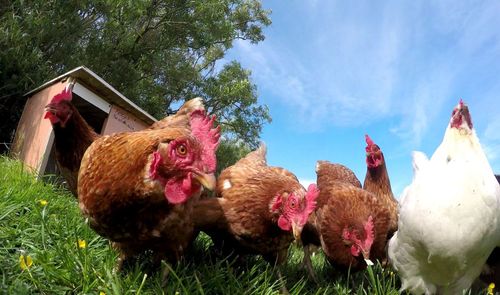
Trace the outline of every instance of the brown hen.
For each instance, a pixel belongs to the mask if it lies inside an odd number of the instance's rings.
[[[364,189],[376,195],[382,204],[389,210],[391,219],[390,220],[388,238],[392,237],[393,233],[397,230],[398,224],[398,203],[393,194],[386,166],[386,162],[383,153],[377,144],[374,143],[368,135],[365,136],[367,145],[365,149],[366,151],[366,158],[367,170],[363,186]]]
[[[351,270],[355,271],[364,269],[371,260],[385,258],[385,247],[387,239],[388,225],[390,216],[388,211],[374,195],[353,184],[354,174],[342,168],[350,176],[351,181],[346,181],[346,178],[339,178],[338,170],[341,166],[324,161],[319,161],[316,167],[318,187],[320,191],[318,199],[318,206],[314,214],[312,214],[304,228],[302,241],[305,246],[311,244],[320,244],[329,262],[337,269],[341,271]],[[314,273],[310,262],[308,249],[305,247],[305,264],[310,274],[314,279]]]
[[[120,251],[119,266],[146,250],[152,250],[156,264],[163,259],[173,262],[178,261],[193,238],[192,206],[201,193],[202,185],[211,190],[215,187],[214,173],[216,166],[215,152],[220,135],[219,128],[212,128],[214,118],[208,118],[201,109],[188,114],[189,125],[163,126],[159,129],[151,129],[135,132],[125,132],[103,137],[95,141],[85,153],[79,175],[78,192],[81,211],[88,218],[90,226],[100,235],[114,242],[114,246]]]
[[[307,268],[312,279],[316,281],[310,258],[311,254],[316,247],[321,247],[320,234],[316,231],[319,227],[317,215],[317,209],[321,208],[327,203],[330,196],[329,194],[320,194],[317,200],[316,211],[311,214],[303,229],[301,236],[301,244],[303,245],[304,253],[304,257],[303,266]],[[342,164],[332,163],[328,161],[321,160],[317,162],[317,167],[321,167],[322,173],[317,175],[317,182],[322,184],[323,187],[329,187],[330,185],[334,185],[338,183],[346,183],[361,188],[361,184],[360,182],[352,170]]]
[[[80,165],[83,155],[92,142],[98,138],[99,136],[89,125],[81,115],[71,101],[72,99],[71,84],[60,93],[54,96],[51,101],[45,108],[46,111],[45,118],[50,120],[54,131],[55,150],[56,162],[61,174],[65,180],[69,189],[76,198],[77,196],[77,182]]]
[[[217,192],[220,197],[202,200],[195,205],[193,214],[196,227],[211,236],[215,244],[228,252],[232,251],[238,254],[260,254],[267,261],[273,265],[280,265],[285,262],[289,246],[295,237],[299,237],[310,213],[314,210],[315,202],[318,192],[314,184],[309,187],[307,192],[292,173],[282,168],[268,166],[265,158],[266,150],[262,144],[258,150],[252,152],[232,166],[222,171],[217,183]]]

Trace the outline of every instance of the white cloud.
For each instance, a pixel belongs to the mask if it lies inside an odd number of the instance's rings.
[[[244,41],[236,42],[235,48],[240,60],[249,65],[260,88],[271,93],[280,100],[282,104],[295,111],[299,121],[313,127],[320,121],[327,121],[336,125],[357,125],[390,115],[392,104],[391,94],[398,75],[398,63],[404,44],[403,32],[404,22],[388,7],[382,11],[384,17],[381,22],[374,20],[369,25],[357,20],[371,15],[370,9],[353,10],[348,16],[336,11],[332,19],[320,15],[320,23],[311,23],[311,19],[296,23],[298,27],[290,28],[302,32],[305,25],[310,34],[296,37],[308,45],[294,48],[293,52],[281,39],[270,37],[260,45],[254,46]],[[323,5],[315,8],[322,14],[324,9]],[[324,10],[330,11],[331,7]]]
[[[434,125],[432,124],[437,116],[443,114],[442,110],[446,102],[450,100],[450,96],[453,80],[455,74],[443,61],[438,70],[433,71],[426,76],[422,77],[415,81],[414,88],[410,90],[407,99],[396,103],[398,110],[403,118],[400,122],[398,126],[393,127],[390,131],[397,135],[410,145],[415,147],[420,145],[426,134],[429,127]],[[445,113],[450,113],[455,99],[458,103],[458,98],[452,98]],[[444,127],[439,126],[444,135]]]
[[[391,131],[411,146],[418,147],[438,117],[449,113],[448,107],[454,104],[463,89],[462,80],[473,63],[481,61],[487,64],[489,60],[498,56],[495,52],[500,49],[500,19],[500,4],[494,1],[480,3],[448,1],[435,3],[411,2],[376,3],[367,1],[362,5],[353,6],[349,3],[338,2],[320,5],[302,4],[304,9],[294,8],[273,19],[273,26],[265,41],[256,46],[244,41],[235,42],[234,54],[245,66],[251,69],[260,92],[270,94],[264,101],[271,99],[288,113],[298,127],[311,129],[326,128],[330,125],[341,126],[357,126],[372,123],[391,118],[392,126]]]

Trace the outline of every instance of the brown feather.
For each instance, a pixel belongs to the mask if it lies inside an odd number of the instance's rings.
[[[336,181],[345,182],[357,187],[361,188],[361,184],[360,182],[352,170],[345,166],[337,163],[332,163],[328,161],[322,161],[317,162],[316,170],[318,183],[322,183],[324,185],[328,185],[329,182]]]
[[[77,184],[78,174],[82,158],[87,148],[91,145],[93,141],[100,137],[88,124],[71,101],[60,102],[66,104],[71,108],[71,115],[64,126],[59,123],[53,124],[55,146],[56,162],[62,175],[66,181],[71,192],[77,198]],[[159,129],[174,126],[181,128],[189,128],[189,114],[193,111],[199,109],[204,109],[203,103],[199,97],[188,101],[181,107],[177,113],[167,117],[151,125],[150,129]]]
[[[383,154],[381,153],[382,160],[382,164],[374,168],[367,167],[367,171],[363,185],[363,189],[367,190],[377,196],[382,206],[388,209],[390,213],[389,232],[389,238],[397,231],[398,223],[398,203],[393,194],[386,166],[386,163]]]
[[[311,215],[301,235],[303,245],[307,247],[311,245],[321,246],[329,262],[335,267],[341,270],[357,270],[364,269],[366,265],[362,255],[356,257],[352,256],[348,246],[343,241],[342,236],[344,228],[352,228],[364,233],[363,226],[371,215],[374,225],[374,241],[370,253],[370,258],[382,260],[386,258],[385,249],[389,218],[389,213],[373,194],[362,189],[360,184],[352,171],[344,166],[326,161],[319,161],[316,169],[317,175],[317,183],[320,190],[316,212]]]
[[[341,270],[360,270],[366,268],[366,264],[363,259],[362,255],[355,257],[351,255],[348,245],[344,244],[341,237],[343,229],[347,227],[353,228],[362,231],[364,222],[365,223],[371,215],[374,223],[374,241],[370,253],[370,259],[383,261],[386,257],[385,248],[388,229],[389,213],[380,203],[374,195],[361,189],[348,184],[339,184],[326,189],[322,189],[320,194],[326,194],[330,196],[329,201],[325,206],[318,210],[319,230],[323,250],[330,263],[335,267]]]
[[[65,101],[71,110],[72,113],[65,125],[62,127],[60,123],[53,124],[55,148],[56,162],[62,175],[66,181],[69,189],[76,198],[77,196],[77,185],[78,173],[81,161],[85,152],[92,142],[100,137],[88,124],[81,115],[73,104],[69,101]]]
[[[203,102],[201,98],[197,97],[190,100],[186,101],[176,113],[172,115],[166,117],[152,124],[148,129],[158,129],[170,127],[185,127],[189,126],[189,115],[196,110],[205,110]]]
[[[151,160],[151,155],[157,148],[160,142],[164,142],[181,137],[189,137],[185,133],[185,129],[170,129],[150,130],[129,133],[127,132],[104,137],[93,144],[85,154],[79,176],[79,203],[83,214],[89,218],[89,225],[100,235],[118,243],[118,247],[129,250],[129,255],[138,254],[130,249],[142,250],[148,249],[160,251],[169,257],[166,258],[174,261],[178,259],[193,238],[193,226],[191,218],[192,205],[199,195],[193,197],[183,204],[177,205],[172,205],[165,200],[163,189],[159,184],[148,177]]]
[[[345,183],[361,188],[361,184],[352,170],[345,166],[337,163],[332,163],[328,161],[318,161],[316,166],[316,170],[318,187],[321,191],[322,187],[326,188],[337,183]],[[325,194],[321,194],[317,200],[317,208],[321,208],[328,200],[329,195]]]
[[[184,118],[189,119],[189,113],[183,113],[180,121],[172,120],[167,124],[135,132],[124,132],[102,137],[94,142],[88,149],[83,158],[79,175],[78,192],[81,212],[89,219],[89,225],[102,236],[111,240],[121,253],[121,259],[126,260],[148,249],[153,251],[155,262],[165,258],[172,262],[178,261],[193,240],[195,234],[192,216],[193,205],[199,198],[201,191],[198,189],[191,194],[184,203],[173,204],[166,200],[164,184],[151,174],[152,163],[160,148],[167,146],[173,140],[186,142],[195,161],[191,165],[201,162],[203,147],[198,138],[192,135],[189,123]],[[185,178],[188,172],[174,163],[162,162],[156,171],[166,180],[173,178]]]
[[[327,188],[338,183],[347,183],[360,188],[362,187],[360,182],[352,170],[342,164],[334,163],[324,160],[317,161],[316,170],[318,187],[321,192],[322,187]],[[309,218],[308,222],[302,232],[301,239],[303,246],[313,245],[317,246],[321,246],[319,232],[318,233],[319,226],[316,214],[314,211]],[[320,194],[317,199],[316,212],[327,203],[330,196],[329,194]]]
[[[270,209],[273,199],[284,192],[298,192],[305,193],[304,189],[293,174],[282,168],[266,166],[265,148],[261,146],[258,150],[252,152],[232,166],[225,169],[221,174],[218,180],[217,191],[220,198],[204,199],[195,204],[193,214],[196,228],[204,231],[211,236],[216,245],[223,245],[229,251],[235,251],[239,254],[260,254],[271,263],[283,263],[289,246],[293,239],[292,231],[285,231],[279,228],[277,224],[278,214],[272,213]]]

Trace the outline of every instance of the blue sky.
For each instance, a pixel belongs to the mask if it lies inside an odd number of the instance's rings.
[[[270,165],[284,167],[295,173],[305,184],[316,179],[314,168],[316,161],[321,159],[341,163],[351,168],[362,182],[366,172],[364,134],[369,134],[384,152],[394,193],[399,195],[412,178],[411,151],[419,150],[431,155],[441,141],[453,108],[461,97],[469,106],[477,134],[494,170],[500,174],[500,15],[500,1],[264,1],[263,7],[272,10],[272,25],[265,29],[266,40],[256,45],[237,40],[226,59],[236,59],[252,72],[252,81],[258,86],[259,102],[268,105],[273,121],[264,127],[262,139],[268,146],[268,161]]]

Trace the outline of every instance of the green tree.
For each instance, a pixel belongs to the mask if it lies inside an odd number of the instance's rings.
[[[80,65],[86,65],[125,95],[158,119],[174,111],[173,107],[182,101],[199,95],[206,99],[209,112],[217,114],[224,131],[224,137],[232,142],[240,140],[250,147],[256,147],[263,124],[270,121],[267,107],[257,103],[256,86],[250,81],[250,71],[243,69],[239,63],[234,61],[218,66],[225,54],[237,39],[257,43],[264,40],[262,29],[270,24],[269,11],[264,10],[259,0],[207,0],[191,1],[181,0],[161,1],[151,0],[129,1],[103,0],[99,1],[53,0],[45,1],[0,1],[0,97],[0,113],[9,115],[0,117],[0,142],[9,142],[24,104],[21,95],[50,79]]]
[[[221,173],[223,169],[234,164],[240,159],[248,154],[251,150],[248,145],[238,140],[222,139],[217,150],[217,156],[218,162],[216,174],[217,176]]]

